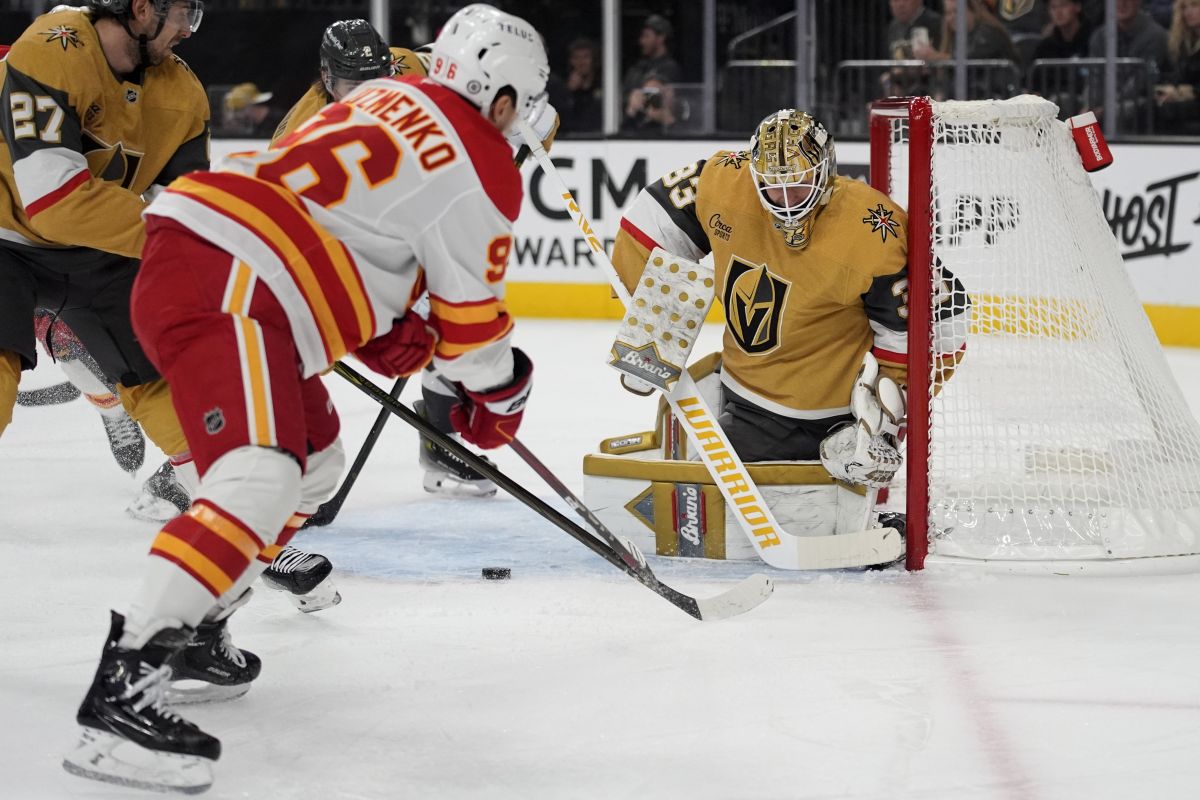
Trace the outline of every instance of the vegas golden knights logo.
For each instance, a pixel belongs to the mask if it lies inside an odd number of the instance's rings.
[[[780,327],[790,283],[769,272],[766,265],[756,265],[742,260],[735,256],[731,260],[726,278],[723,295],[728,329],[740,348],[748,354],[767,354],[780,345]]]

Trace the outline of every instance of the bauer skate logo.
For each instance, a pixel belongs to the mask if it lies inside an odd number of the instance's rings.
[[[210,435],[215,435],[221,432],[225,427],[226,423],[224,414],[222,408],[216,407],[204,413],[204,424],[206,433]]]
[[[641,379],[667,391],[678,379],[681,373],[681,368],[669,363],[662,359],[654,342],[650,342],[635,348],[623,342],[616,341],[611,351],[613,358],[610,362],[611,366],[632,376]]]
[[[705,525],[702,490],[698,484],[678,484],[674,485],[673,497],[674,503],[674,527],[678,536],[679,555],[685,557],[704,557],[704,543]]]
[[[899,222],[893,219],[894,211],[884,208],[883,203],[878,203],[875,209],[867,209],[867,216],[860,220],[871,227],[871,233],[879,232],[883,243],[887,242],[889,233],[895,238],[899,238]]]
[[[734,256],[731,260],[725,282],[723,300],[727,316],[727,328],[741,350],[750,355],[763,355],[773,351],[781,344],[780,327],[791,283],[769,272],[766,265],[752,264]]]
[[[68,26],[55,26],[41,33],[46,43],[52,43],[57,42],[64,51],[71,47],[82,47],[83,43],[79,40],[77,31],[74,27]]]

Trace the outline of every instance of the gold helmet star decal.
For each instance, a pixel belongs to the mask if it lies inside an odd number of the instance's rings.
[[[74,47],[80,47],[84,45],[79,39],[77,31],[73,26],[55,26],[48,30],[40,33],[45,37],[45,42],[49,43],[58,42],[65,51],[69,46]]]
[[[860,221],[871,226],[872,232],[879,232],[881,236],[881,241],[886,243],[889,233],[895,237],[899,238],[899,222],[893,219],[894,211],[884,208],[883,203],[878,203],[875,209],[868,209],[867,214],[869,215]]]

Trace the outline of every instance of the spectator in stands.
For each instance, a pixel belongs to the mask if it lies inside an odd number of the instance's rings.
[[[914,58],[913,51],[914,42],[930,43],[933,36],[940,32],[942,24],[942,16],[926,6],[922,0],[889,0],[892,19],[887,28],[885,51],[891,59],[901,60]]]
[[[681,116],[680,105],[670,84],[657,75],[651,73],[635,91],[640,96],[640,104],[636,112],[632,115],[627,114],[622,128],[622,132],[644,135],[662,136],[668,134]]]
[[[622,84],[625,101],[625,116],[627,124],[631,124],[640,116],[644,116],[646,97],[643,90],[652,75],[660,84],[672,84],[680,81],[682,70],[669,53],[668,41],[674,33],[671,23],[660,15],[654,14],[645,19],[638,42],[643,57],[626,71]]]
[[[973,60],[989,59],[1006,60],[1016,66],[1020,62],[1008,33],[1000,22],[988,9],[981,0],[967,0],[967,58]],[[1014,69],[989,67],[973,69],[968,78],[968,98],[1008,97],[1017,90]],[[957,0],[943,0],[943,22],[938,46],[914,46],[914,56],[929,61],[945,61],[953,58],[955,49]],[[950,96],[953,83],[953,71],[942,68],[932,76],[932,94],[937,100]]]
[[[1145,9],[1152,19],[1161,26],[1169,29],[1173,21],[1173,9],[1176,4],[1174,0],[1145,0]]]
[[[586,38],[580,38],[573,41],[568,48],[568,74],[565,81],[552,74],[549,85],[550,101],[559,113],[563,132],[598,131],[602,129],[602,99],[599,49],[595,42]]]
[[[1200,0],[1176,0],[1168,40],[1168,52],[1169,60],[1168,83],[1156,87],[1156,101],[1158,105],[1160,128],[1163,132],[1185,134],[1200,134],[1200,99],[1196,96],[1200,88]]]
[[[1117,56],[1141,59],[1152,64],[1161,71],[1166,66],[1167,42],[1167,32],[1141,8],[1141,0],[1116,0],[1117,44]],[[1089,45],[1089,56],[1105,58],[1105,30],[1102,26],[1093,32]]]
[[[998,19],[983,5],[982,0],[968,0],[967,23],[968,32],[967,55],[968,59],[1006,59],[1016,63],[1018,59],[1008,33]],[[953,58],[955,46],[957,0],[943,0],[943,21],[938,46],[914,46],[914,57],[926,60],[945,60]]]
[[[1050,33],[1039,41],[1033,55],[1034,59],[1062,59],[1080,57],[1087,57],[1090,38],[1092,31],[1090,24],[1083,16],[1083,0],[1050,0],[1049,9],[1052,25]]]
[[[269,92],[260,92],[255,83],[247,82],[235,86],[225,93],[223,100],[223,109],[221,133],[226,136],[253,138],[270,138],[278,121],[278,116],[269,104],[273,94]]]

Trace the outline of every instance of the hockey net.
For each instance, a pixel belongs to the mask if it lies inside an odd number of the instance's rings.
[[[872,183],[909,209],[909,421],[905,486],[909,569],[952,559],[999,563],[1007,567],[1073,571],[1132,568],[1142,571],[1197,569],[1200,550],[1200,429],[1166,363],[1161,347],[1139,301],[1069,132],[1052,103],[1030,96],[1001,101],[934,102],[924,97],[881,101],[871,111]],[[951,316],[944,304],[946,270],[961,281],[969,298],[969,312]],[[965,346],[956,368],[946,353]]]

